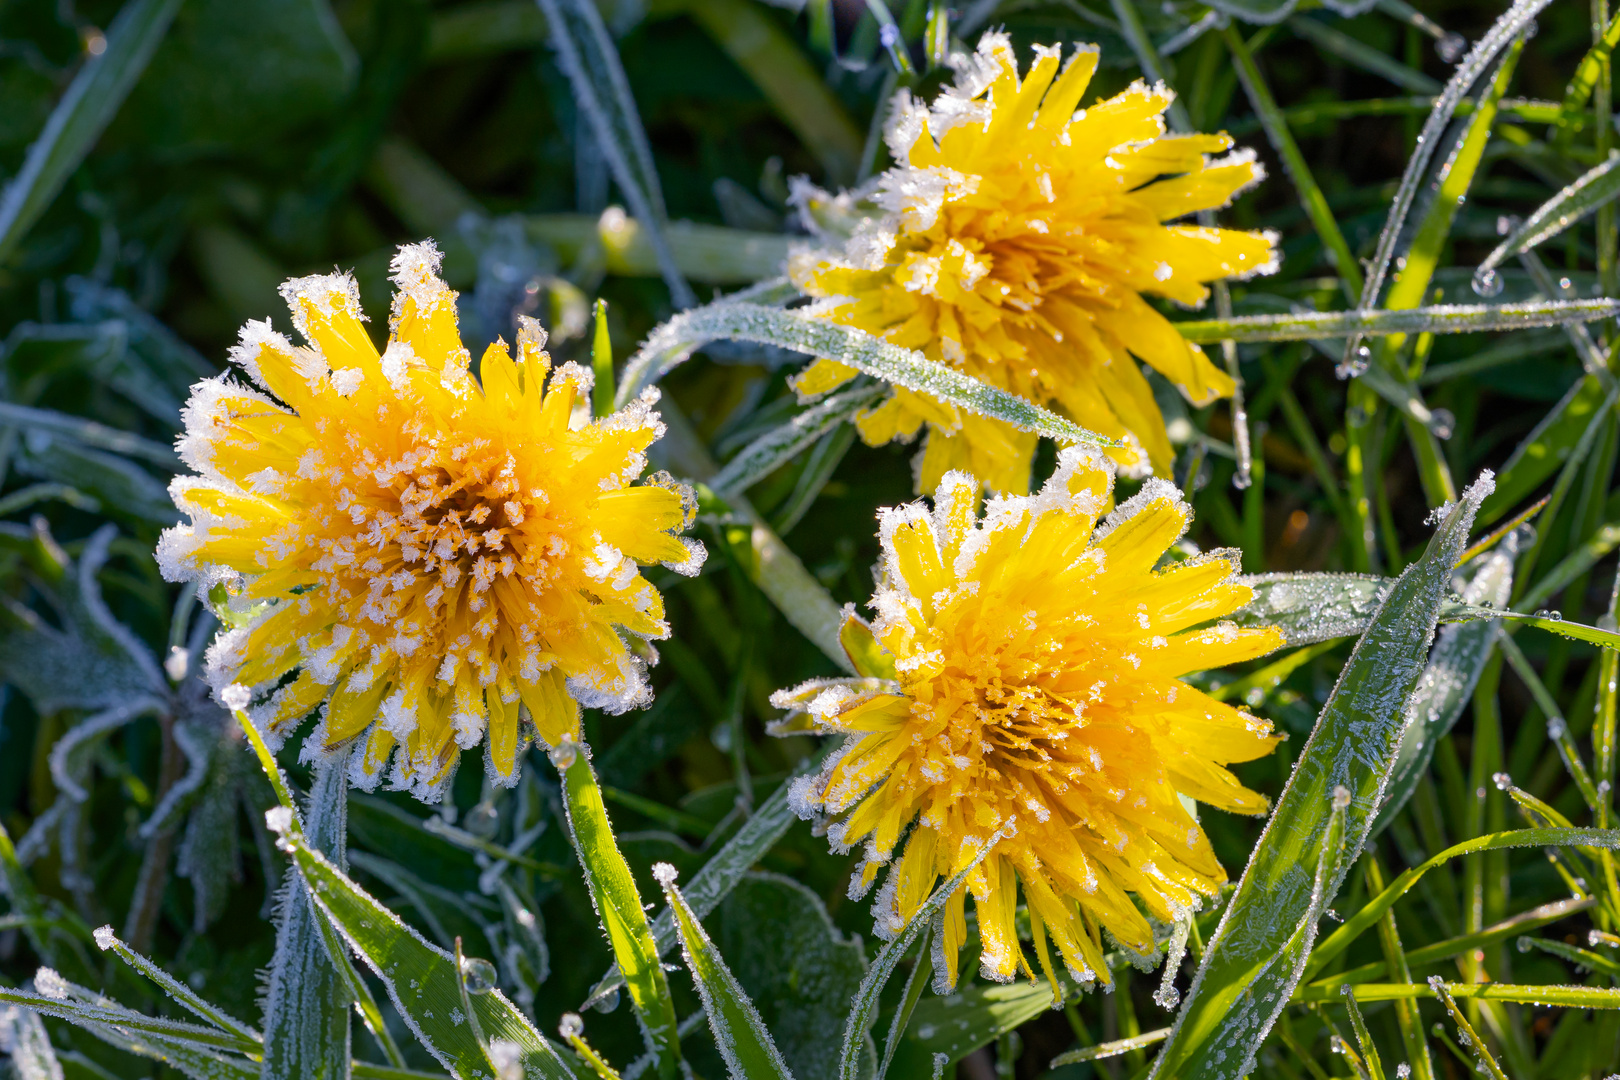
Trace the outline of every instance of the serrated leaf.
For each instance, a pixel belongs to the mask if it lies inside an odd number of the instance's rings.
[[[1491,488],[1487,478],[1473,485],[1440,524],[1424,555],[1396,580],[1350,656],[1206,951],[1168,1042],[1154,1062],[1154,1077],[1194,1075],[1218,1080],[1246,1075],[1259,1046],[1299,979],[1299,966],[1315,939],[1317,914],[1335,895],[1350,860],[1333,858],[1331,850],[1317,856],[1336,819],[1342,821],[1344,850],[1358,853],[1364,843],[1399,740],[1407,704],[1421,675],[1453,569],[1465,546],[1475,512]],[[1319,884],[1304,867],[1337,863]],[[1349,801],[1339,816],[1341,787]]]

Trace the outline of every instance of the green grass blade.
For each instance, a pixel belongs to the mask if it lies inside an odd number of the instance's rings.
[[[686,962],[700,995],[717,1045],[733,1080],[791,1080],[792,1075],[749,998],[727,967],[675,883],[677,873],[668,863],[661,863],[654,866],[654,874],[662,886],[675,918]]]
[[[1360,267],[1293,137],[1238,28],[1230,25],[1223,30],[1224,38],[1234,61],[1236,72],[1267,135],[1284,164],[1299,196],[1301,204],[1337,271],[1346,294],[1353,304],[1363,291]]]
[[[1480,265],[1477,273],[1488,273],[1507,260],[1544,243],[1620,196],[1620,155],[1612,157],[1591,169],[1539,207],[1497,246]]]
[[[1497,305],[1477,304],[1437,305],[1396,310],[1304,311],[1283,315],[1242,316],[1227,320],[1191,320],[1173,323],[1186,340],[1199,344],[1211,344],[1226,340],[1241,342],[1269,342],[1311,340],[1351,335],[1368,336],[1432,333],[1444,334],[1523,329],[1604,320],[1620,314],[1620,300],[1600,298],[1569,301],[1535,301]]]
[[[881,384],[870,384],[834,394],[754,440],[735,455],[709,483],[711,488],[723,498],[746,489],[797,456],[854,416],[859,410],[875,401],[883,391]]]
[[[797,819],[788,802],[790,782],[784,782],[755,809],[741,829],[717,850],[689,882],[682,895],[700,919],[708,916],[743,877],[787,832]],[[659,955],[668,954],[679,941],[673,909],[666,907],[653,922],[652,931]],[[623,976],[616,967],[593,988],[585,1007],[591,1007],[625,984]],[[814,755],[800,767],[803,771],[817,767],[824,754]]]
[[[1056,1069],[1066,1065],[1111,1058],[1155,1045],[1167,1038],[1172,1029],[1167,1027],[1142,1033],[1133,1037],[1081,1048],[1059,1055],[1051,1060],[1049,1068]]]
[[[1429,980],[1430,989],[1442,1002],[1457,1026],[1460,1037],[1459,1041],[1472,1050],[1479,1064],[1478,1071],[1486,1073],[1495,1080],[1508,1080],[1506,1074],[1490,1053],[1485,1043],[1456,1004],[1455,997],[1439,977],[1435,976]]]
[[[485,1052],[460,1010],[461,980],[451,953],[432,945],[312,847],[281,818],[270,822],[281,829],[280,846],[289,853],[321,912],[384,985],[393,1004],[426,1050],[458,1080],[469,1080],[489,1074]],[[497,988],[470,998],[481,1030],[489,1039],[513,1042],[522,1050],[525,1075],[552,1080],[575,1080],[556,1050]]]
[[[900,933],[886,944],[868,971],[855,996],[846,1026],[840,1058],[839,1080],[859,1080],[862,1046],[878,1008],[881,992],[899,963],[950,897],[962,887],[968,875],[979,865],[1004,835],[998,833],[982,846],[969,865],[936,890],[914,914]]]
[[[1411,1075],[1420,1080],[1434,1080],[1434,1069],[1424,1035],[1421,1013],[1413,1000],[1404,999],[1395,1005],[1396,1018]],[[1383,951],[1387,968],[1397,982],[1409,984],[1413,981],[1392,909],[1386,911],[1379,924],[1380,945]],[[1382,891],[1384,884],[1381,868],[1375,856],[1365,859],[1367,888],[1374,894]],[[1358,1039],[1362,1035],[1364,1024],[1357,1019]],[[1370,1049],[1372,1040],[1366,1038],[1363,1050]],[[1354,1005],[1352,996],[1347,999],[1347,1005]]]
[[[641,352],[627,369],[620,395],[621,402],[640,392],[642,386],[657,380],[703,344],[714,340],[739,340],[771,345],[841,362],[874,377],[928,395],[940,401],[1062,442],[1114,446],[1116,441],[1090,431],[1035,404],[858,329],[762,305],[725,300],[676,316],[650,335]]]
[[[144,71],[181,4],[181,0],[133,0],[122,7],[108,29],[103,53],[87,59],[48,119],[45,128],[30,147],[22,166],[0,195],[0,263],[8,260],[19,242],[48,207],[98,139]]]
[[[649,1052],[653,1053],[659,1077],[669,1080],[679,1073],[680,1054],[675,1011],[668,985],[638,889],[612,831],[588,755],[571,744],[556,752],[570,832],[599,920],[624,978]]]
[[[1620,849],[1620,831],[1567,827],[1553,827],[1516,830],[1489,834],[1459,843],[1396,876],[1381,894],[1371,899],[1316,947],[1304,971],[1304,978],[1310,979],[1336,957],[1363,932],[1373,926],[1393,904],[1431,870],[1455,858],[1475,853],[1527,847],[1578,847]]]
[[[128,432],[75,416],[47,409],[34,408],[0,400],[0,423],[28,430],[34,430],[67,437],[83,444],[141,460],[173,472],[181,468],[180,458],[170,447]]]
[[[275,945],[265,997],[263,1075],[266,1080],[287,1076],[340,1077],[346,1073],[351,1055],[350,996],[327,946],[320,924],[322,919],[304,881],[293,880],[282,896],[277,919]],[[345,758],[317,764],[301,831],[306,842],[325,853],[335,867],[346,867],[347,792],[348,784]]]
[[[1356,306],[1361,310],[1373,307],[1383,287],[1385,276],[1394,261],[1396,247],[1405,229],[1407,217],[1428,174],[1428,166],[1457,105],[1472,86],[1487,70],[1499,52],[1519,38],[1551,0],[1517,0],[1474,45],[1456,69],[1430,113],[1417,139],[1388,212],[1369,271]],[[1346,341],[1343,364],[1350,367],[1359,347],[1360,334],[1353,334]]]
[[[228,1013],[202,998],[192,989],[146,957],[134,952],[114,934],[110,925],[97,930],[96,940],[100,948],[111,951],[130,967],[155,984],[181,1006],[215,1027],[254,1042],[262,1040],[260,1034]]]
[[[1598,378],[1588,375],[1573,386],[1553,409],[1549,410],[1511,454],[1499,474],[1497,489],[1480,509],[1479,524],[1487,526],[1518,505],[1565,463],[1590,426],[1606,406],[1607,392]]]
[[[1532,947],[1559,957],[1571,963],[1613,978],[1620,978],[1620,963],[1610,957],[1560,941],[1529,937],[1520,938],[1521,947]]]
[[[1488,477],[1472,485],[1439,526],[1422,557],[1405,571],[1388,593],[1350,656],[1212,939],[1166,1046],[1155,1061],[1153,1076],[1237,1077],[1243,1075],[1300,977],[1300,966],[1316,934],[1316,917],[1331,900],[1349,868],[1323,842],[1342,827],[1344,850],[1359,851],[1365,842],[1404,724],[1405,706],[1421,677],[1453,569],[1466,544],[1476,509],[1491,488]],[[1313,885],[1300,869],[1311,862],[1328,869],[1321,885]]]
[[[1446,627],[1439,635],[1418,688],[1407,707],[1407,718],[1380,807],[1369,836],[1377,837],[1404,807],[1428,769],[1439,741],[1448,734],[1470,699],[1500,632],[1493,621],[1476,621]],[[1499,608],[1507,602],[1513,575],[1512,552],[1499,549],[1486,554],[1461,598],[1467,603],[1483,603]]]
[[[650,148],[620,58],[598,10],[589,0],[537,0],[548,22],[557,58],[571,85],[577,107],[590,126],[593,136],[635,218],[647,231],[657,262],[677,309],[694,305],[695,297],[677,265],[664,232],[667,217],[660,184]]]
[[[1620,43],[1620,13],[1617,13],[1610,21],[1602,34],[1580,61],[1568,85],[1561,105],[1559,122],[1562,127],[1572,127],[1587,118],[1581,111],[1590,97],[1616,45]]]
[[[1443,983],[1444,990],[1457,999],[1506,1002],[1547,1007],[1614,1010],[1620,1009],[1620,990],[1587,986],[1491,983]],[[1436,996],[1431,988],[1422,984],[1392,983],[1363,983],[1353,987],[1356,1000],[1361,1003],[1384,1002],[1407,998],[1425,999]],[[1301,1003],[1338,1001],[1342,995],[1339,988],[1328,989],[1312,986],[1301,991],[1294,1000]]]

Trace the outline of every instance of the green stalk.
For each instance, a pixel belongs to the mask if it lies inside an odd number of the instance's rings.
[[[1362,279],[1359,266],[1283,117],[1237,26],[1229,24],[1222,32],[1235,63],[1237,74],[1270,141],[1281,158],[1299,196],[1302,206],[1335,266],[1344,292],[1352,305],[1358,304],[1362,288]]]
[[[1424,1035],[1421,1013],[1415,1000],[1405,999],[1396,1002],[1394,1013],[1414,1080],[1436,1080]],[[1380,942],[1391,981],[1411,984],[1412,979],[1392,908],[1385,912],[1379,922]],[[1379,895],[1385,887],[1382,871],[1376,857],[1368,857],[1365,868],[1367,888],[1370,895]]]
[[[586,748],[567,742],[552,755],[563,778],[564,799],[571,836],[601,924],[625,980],[649,1051],[653,1054],[659,1080],[673,1080],[680,1073],[680,1053],[675,1010],[658,952],[634,878],[617,844]]]

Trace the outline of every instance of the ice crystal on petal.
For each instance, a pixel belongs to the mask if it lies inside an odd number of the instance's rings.
[[[511,784],[531,729],[552,746],[577,733],[580,703],[621,711],[650,701],[645,660],[632,654],[626,639],[665,637],[662,597],[639,571],[657,563],[693,572],[701,565],[702,547],[677,533],[691,523],[690,496],[672,484],[639,484],[648,446],[662,433],[652,390],[619,413],[595,421],[587,409],[590,372],[572,363],[553,371],[539,324],[523,319],[515,358],[501,342],[485,351],[476,381],[456,325],[456,295],[438,276],[441,255],[431,241],[402,247],[390,268],[396,289],[386,348],[379,352],[363,325],[354,278],[343,273],[287,281],[282,290],[305,345],[295,346],[264,323],[249,323],[230,357],[254,386],[221,377],[194,386],[178,446],[195,475],[175,478],[170,493],[188,520],[163,534],[157,560],[166,578],[228,587],[228,605],[242,617],[208,649],[204,673],[222,705],[235,710],[258,700],[253,717],[272,747],[324,703],[323,720],[305,747],[306,758],[345,750],[354,783],[374,787],[393,768],[392,783],[430,800],[442,795],[461,752],[484,743],[493,780]]]
[[[1222,207],[1265,175],[1252,151],[1234,151],[1226,135],[1166,135],[1162,115],[1174,98],[1165,86],[1139,83],[1088,110],[1076,110],[1100,59],[1095,46],[1079,46],[1064,64],[1059,47],[1038,46],[1023,75],[1007,35],[986,33],[972,53],[954,55],[955,80],[928,106],[902,89],[891,103],[883,134],[896,164],[859,191],[835,197],[800,184],[793,199],[822,248],[795,254],[788,267],[796,284],[817,301],[806,313],[864,329],[1011,393],[1063,411],[1125,445],[1109,453],[1131,475],[1168,474],[1172,448],[1136,359],[1155,368],[1197,405],[1231,393],[1234,383],[1195,345],[1188,344],[1142,296],[1160,296],[1192,308],[1205,301],[1208,281],[1270,273],[1277,267],[1276,236],[1174,223],[1192,212]],[[914,388],[903,388],[856,420],[863,437],[873,445],[929,431],[918,465],[917,490],[930,490],[952,469],[967,468],[993,490],[1023,494],[1028,488],[1035,437],[1002,421],[973,414]],[[824,358],[794,381],[803,396],[822,394],[855,376],[854,367]]]
[[[788,804],[801,818],[826,822],[825,835],[836,852],[863,846],[863,864],[849,885],[852,898],[864,895],[888,867],[873,903],[875,934],[887,940],[900,932],[940,879],[949,876],[989,839],[994,850],[947,906],[935,964],[939,987],[954,985],[956,952],[965,934],[965,894],[976,898],[984,977],[1001,982],[1028,968],[1012,921],[1020,888],[1036,934],[1053,942],[1064,966],[1080,981],[1108,980],[1096,939],[1104,932],[1145,965],[1155,956],[1155,933],[1129,894],[1161,925],[1183,924],[1226,878],[1184,796],[1248,814],[1264,812],[1266,800],[1242,787],[1223,766],[1259,757],[1277,742],[1268,723],[1180,681],[1180,676],[1260,656],[1283,641],[1276,629],[1196,628],[1233,611],[1253,597],[1225,558],[1153,568],[1187,528],[1190,512],[1176,488],[1156,480],[1098,525],[1113,496],[1110,463],[1094,451],[1069,448],[1049,481],[1035,495],[994,499],[980,514],[976,479],[952,472],[942,480],[931,508],[921,503],[880,511],[881,574],[871,631],[885,656],[863,661],[862,678],[815,680],[771,697],[790,716],[773,730],[803,731],[805,724],[849,734],[817,773],[792,781]],[[1159,996],[1169,1002],[1175,988],[1168,978]]]

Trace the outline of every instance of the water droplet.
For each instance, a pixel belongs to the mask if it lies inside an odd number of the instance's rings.
[[[723,721],[714,726],[710,736],[712,744],[723,753],[729,753],[732,747],[733,731],[730,722]]]
[[[1468,48],[1468,40],[1460,34],[1453,32],[1447,32],[1437,41],[1435,46],[1437,54],[1444,63],[1454,64],[1461,58]]]
[[[610,1013],[617,1009],[620,1002],[620,989],[615,988],[604,995],[593,1004],[592,1008],[601,1013]]]
[[[1449,439],[1455,431],[1455,415],[1449,410],[1442,408],[1437,408],[1432,411],[1429,428],[1438,439],[1445,440]]]
[[[498,977],[495,967],[490,961],[472,957],[464,957],[462,961],[462,972],[463,982],[469,994],[487,994],[497,986]]]
[[[1574,290],[1574,286],[1572,280],[1566,276],[1559,279],[1558,288],[1563,295],[1570,295]]]
[[[1503,290],[1505,284],[1498,273],[1493,269],[1482,269],[1473,276],[1472,286],[1477,295],[1488,298],[1500,295]]]
[[[1516,948],[1518,952],[1522,954],[1530,952],[1532,948],[1531,939],[1527,936],[1520,936],[1516,941]]]

